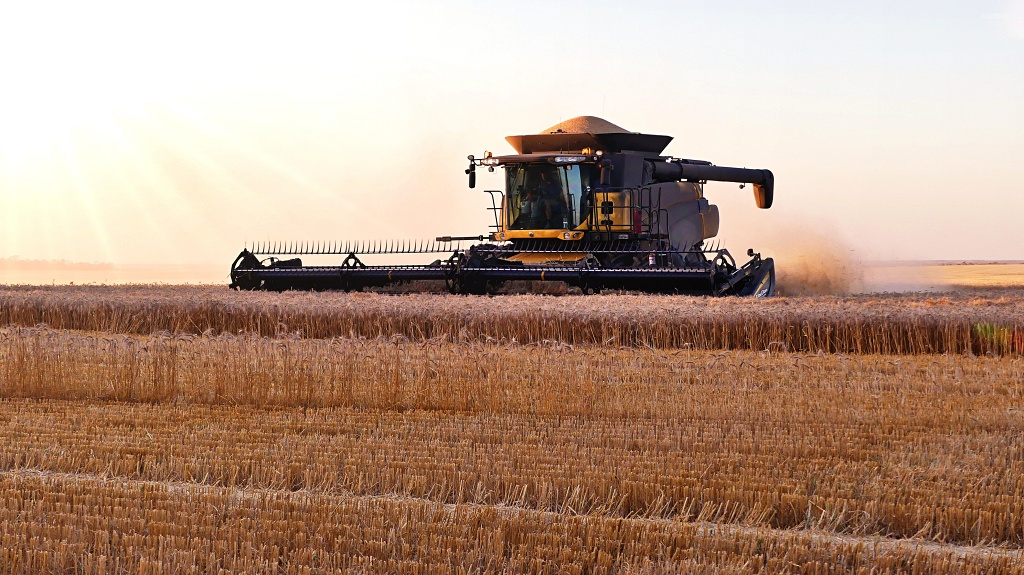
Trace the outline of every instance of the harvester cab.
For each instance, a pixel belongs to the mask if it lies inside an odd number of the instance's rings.
[[[505,190],[491,191],[493,222],[490,234],[465,237],[440,236],[433,242],[294,244],[255,245],[241,252],[232,268],[232,287],[246,289],[355,289],[421,279],[444,280],[448,290],[458,293],[487,293],[512,280],[563,281],[588,293],[609,289],[712,295],[773,296],[775,289],[774,261],[749,251],[750,260],[740,266],[727,250],[705,244],[719,232],[719,210],[704,197],[704,182],[716,181],[752,184],[756,206],[766,209],[772,205],[774,180],[771,171],[715,166],[708,162],[660,155],[672,137],[629,132],[600,118],[584,116],[565,121],[539,134],[507,137],[516,154],[497,156],[489,152],[480,159],[469,155],[469,187],[475,187],[477,169],[504,170]],[[366,253],[451,253],[446,260],[423,266],[367,266],[357,257]],[[335,254],[347,256],[341,266],[302,266],[300,259],[258,259],[259,256]],[[480,241],[465,248],[462,241]]]

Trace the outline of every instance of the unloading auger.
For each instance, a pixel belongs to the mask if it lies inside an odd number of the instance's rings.
[[[740,265],[727,250],[707,244],[719,231],[719,210],[704,197],[704,182],[715,181],[751,184],[758,208],[771,208],[775,181],[770,170],[723,167],[702,161],[660,155],[673,137],[629,132],[598,117],[582,116],[561,123],[539,134],[507,137],[517,153],[498,157],[487,151],[482,159],[469,156],[469,188],[475,187],[476,168],[505,169],[505,191],[489,191],[494,222],[487,236],[442,236],[430,241],[293,243],[255,243],[242,251],[231,266],[231,288],[249,290],[358,290],[420,280],[443,281],[450,292],[464,294],[492,293],[509,281],[560,281],[579,288],[585,293],[613,290],[710,295],[772,296],[775,292],[774,261],[748,249],[749,261]],[[366,265],[359,257],[377,254],[438,254],[442,257],[427,265]],[[301,255],[340,256],[340,264],[323,266],[302,265]]]

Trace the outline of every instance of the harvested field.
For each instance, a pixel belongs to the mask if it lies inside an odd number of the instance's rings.
[[[0,571],[18,573],[333,572],[728,573],[1024,573],[1024,359],[1012,348],[1022,309],[1018,292],[1002,290],[961,294],[780,299],[766,302],[659,297],[456,297],[361,294],[238,294],[210,288],[6,288],[0,296],[0,520]],[[703,345],[673,345],[687,315],[699,313],[710,328],[725,331],[745,316],[762,319],[763,330],[806,313],[824,325],[840,317],[868,333],[891,323],[965,322],[970,345],[950,354],[829,353],[784,342],[708,349],[734,336],[708,335]],[[590,317],[606,332],[573,331],[573,322]],[[977,338],[1005,339],[979,355]]]
[[[958,264],[944,263],[873,264],[864,268],[864,285],[874,291],[912,289],[950,292],[965,288],[1024,287],[1024,263],[971,263],[966,262]]]

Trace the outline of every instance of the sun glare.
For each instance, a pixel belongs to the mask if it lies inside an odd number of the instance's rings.
[[[237,132],[231,118],[286,118],[304,114],[302,102],[290,93],[326,94],[338,87],[316,73],[339,50],[327,49],[320,43],[337,41],[331,22],[311,21],[322,33],[311,33],[280,20],[273,11],[248,8],[236,12],[231,5],[165,8],[101,3],[84,6],[0,7],[0,193],[6,252],[65,258],[68,243],[83,246],[78,257],[91,261],[126,253],[109,236],[113,227],[123,236],[133,231],[162,238],[200,230],[212,211],[259,200],[259,173],[323,200],[337,193],[264,146],[268,143]],[[40,254],[36,246],[50,242],[49,256]],[[179,229],[182,224],[196,226],[195,230]]]

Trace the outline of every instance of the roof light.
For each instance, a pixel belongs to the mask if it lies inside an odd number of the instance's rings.
[[[587,161],[589,158],[585,156],[557,156],[553,159],[555,163],[574,163]]]
[[[481,160],[481,165],[492,166],[497,166],[500,162],[499,158],[495,157],[487,157]]]

